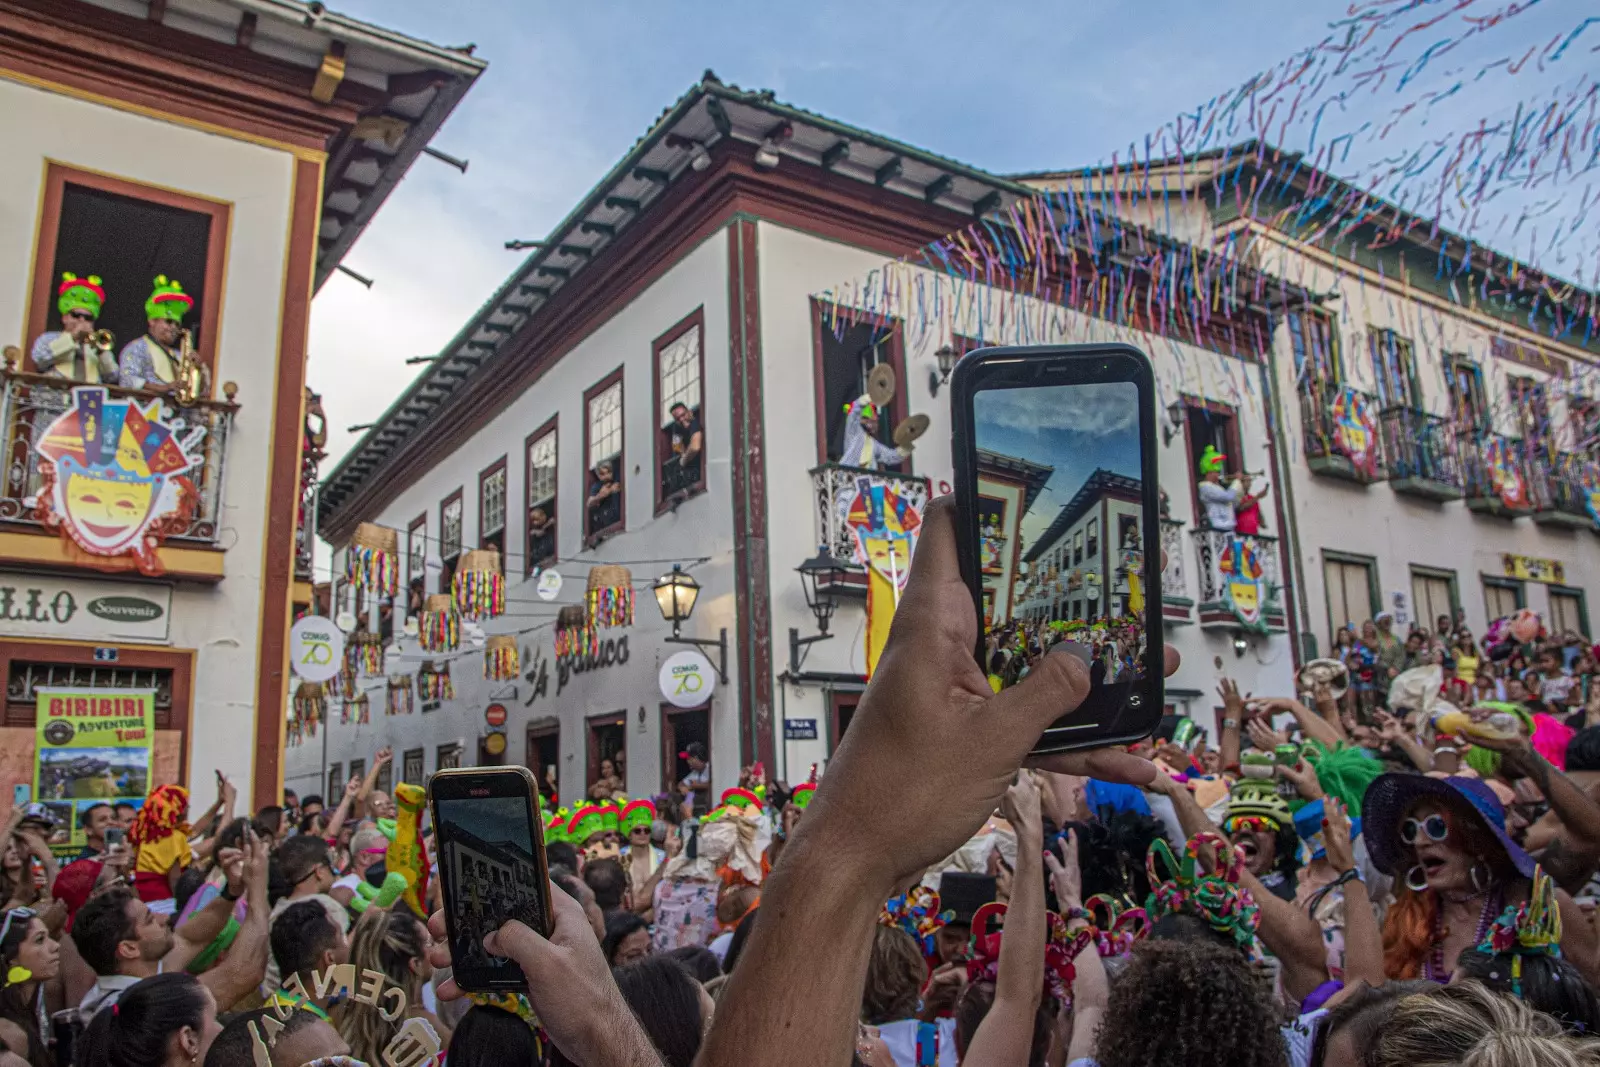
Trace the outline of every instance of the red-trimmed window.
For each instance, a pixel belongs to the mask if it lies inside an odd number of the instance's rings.
[[[605,537],[624,529],[626,521],[624,431],[624,394],[623,371],[619,368],[585,393],[585,492],[584,525],[586,544],[594,544]]]
[[[655,444],[655,499],[657,512],[705,490],[705,441],[703,391],[704,367],[704,310],[699,308],[653,342],[656,421]]]
[[[440,507],[440,553],[442,566],[439,592],[446,593],[451,592],[453,576],[462,552],[464,507],[462,490],[458,489],[442,501]]]
[[[525,445],[526,462],[525,501],[526,517],[525,574],[530,574],[537,568],[548,565],[557,558],[558,438],[558,418],[552,417],[547,423],[527,438]]]

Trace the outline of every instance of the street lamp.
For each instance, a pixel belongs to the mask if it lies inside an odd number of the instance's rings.
[[[652,587],[658,606],[664,620],[672,623],[672,636],[664,642],[687,645],[706,650],[715,649],[719,652],[716,667],[719,680],[726,685],[727,630],[721,629],[717,640],[680,637],[680,626],[691,618],[701,587],[693,577],[682,570],[680,564],[674,564],[670,572],[661,576]]]
[[[801,639],[798,628],[790,628],[790,676],[798,675],[810,645],[832,638],[828,628],[837,603],[832,591],[843,579],[847,566],[830,555],[825,546],[819,546],[818,554],[796,569],[800,576],[806,603],[816,618],[819,634]]]
[[[958,359],[958,354],[950,344],[945,344],[935,351],[934,355],[937,361],[937,370],[930,369],[929,376],[930,395],[936,397],[941,386],[947,382]]]

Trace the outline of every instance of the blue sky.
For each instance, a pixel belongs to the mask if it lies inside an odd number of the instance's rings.
[[[1045,5],[998,0],[980,6],[936,0],[913,6],[870,0],[825,0],[803,6],[695,2],[551,4],[494,1],[452,5],[416,0],[337,0],[335,7],[350,15],[441,44],[475,43],[490,67],[435,140],[436,148],[471,161],[467,174],[421,158],[344,262],[377,281],[371,291],[336,273],[313,304],[311,384],[325,394],[335,461],[354,439],[344,427],[378,417],[414,372],[403,359],[436,351],[522,259],[502,242],[544,236],[670,104],[710,67],[727,83],[770,89],[787,102],[1001,173],[1103,162],[1171,119],[1326,36],[1330,20],[1345,17],[1350,0],[1249,1],[1202,5],[1173,0]],[[1472,126],[1541,86],[1596,70],[1597,26],[1563,62],[1540,74],[1530,65],[1508,86],[1489,79],[1428,113],[1415,136]],[[1593,0],[1538,0],[1537,6],[1449,58],[1466,71],[1575,27],[1592,10]],[[1406,98],[1385,91],[1324,118],[1323,138],[1386,115]],[[1401,128],[1388,142],[1356,149],[1373,161],[1394,150],[1408,131]],[[1477,0],[1471,13],[1503,9],[1506,0]],[[1442,12],[1456,0],[1424,0],[1424,13]],[[1515,190],[1495,205],[1515,204]]]
[[[1024,554],[1097,467],[1138,479],[1140,473],[1136,388],[1130,384],[1090,384],[1046,389],[988,390],[976,394],[974,414],[978,447],[1052,466],[1055,470],[1021,523]]]

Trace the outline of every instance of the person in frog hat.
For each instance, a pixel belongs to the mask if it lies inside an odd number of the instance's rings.
[[[184,292],[179,282],[162,274],[155,279],[153,291],[145,304],[148,332],[124,347],[119,358],[121,384],[127,387],[161,393],[173,392],[177,388],[180,359],[180,337],[183,318],[193,306],[193,298]]]
[[[604,833],[604,819],[602,811],[597,805],[581,805],[574,810],[566,827],[567,841],[580,848],[586,847],[592,839],[597,838]]]
[[[100,278],[94,274],[83,278],[69,272],[64,274],[57,290],[57,309],[61,317],[62,329],[41,333],[30,348],[30,361],[39,373],[88,384],[116,384],[119,379],[117,364],[109,352],[95,347],[91,340],[106,297]]]
[[[725,790],[720,799],[719,807],[734,807],[748,809],[758,814],[764,810],[764,804],[762,798],[755,792],[744,788],[734,787]]]
[[[546,844],[554,842],[568,842],[567,825],[571,814],[568,809],[563,807],[549,813],[547,819],[544,837]]]
[[[601,814],[602,831],[608,844],[615,846],[620,848],[622,840],[621,825],[621,818],[622,810],[617,801],[604,801],[597,806]],[[619,797],[619,801],[627,798]]]
[[[652,801],[642,799],[629,802],[621,811],[620,827],[624,842],[621,860],[628,873],[630,884],[634,891],[636,900],[649,900],[649,895],[642,895],[652,876],[666,859],[665,850],[653,846],[651,833],[656,816],[656,809]]]
[[[1211,529],[1231,532],[1236,529],[1237,521],[1236,509],[1239,499],[1239,491],[1223,484],[1228,457],[1213,446],[1207,445],[1197,465],[1201,476],[1197,491],[1204,510],[1207,524]]]

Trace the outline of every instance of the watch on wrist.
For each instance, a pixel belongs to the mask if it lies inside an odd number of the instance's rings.
[[[1225,718],[1220,721],[1224,729],[1239,729],[1240,725],[1240,721],[1235,718]]]
[[[224,899],[230,901],[237,901],[241,894],[239,893],[231,893],[227,884],[225,883],[220,892],[220,896]]]

